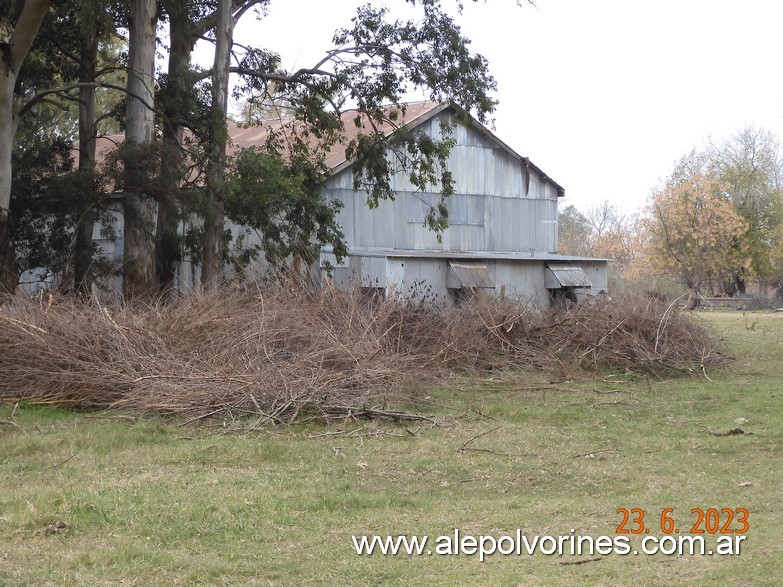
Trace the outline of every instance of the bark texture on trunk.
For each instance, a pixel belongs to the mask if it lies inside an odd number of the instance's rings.
[[[685,307],[686,310],[694,310],[700,306],[701,302],[701,297],[700,290],[701,282],[697,282],[697,283],[691,286],[688,293],[688,298]]]
[[[139,153],[153,144],[154,135],[154,63],[156,43],[156,0],[132,0],[129,19],[129,54],[126,132],[126,146],[139,149]],[[131,156],[126,164],[126,190],[124,212],[124,258],[123,293],[126,300],[154,294],[157,288],[155,269],[155,243],[154,234],[157,206],[155,200],[145,193],[144,177],[145,171],[137,161],[147,159],[136,154]]]
[[[0,292],[14,293],[18,280],[14,247],[10,240],[9,228],[10,220],[10,204],[12,173],[12,154],[13,142],[17,127],[17,121],[14,108],[14,89],[19,71],[39,30],[41,23],[52,4],[51,0],[26,0],[9,41],[7,51],[0,51]]]
[[[184,176],[182,165],[183,159],[182,143],[184,135],[184,128],[180,108],[185,108],[190,99],[193,89],[186,75],[190,72],[191,55],[197,36],[194,32],[186,1],[177,0],[166,3],[165,8],[169,15],[170,41],[168,68],[168,101],[163,107],[163,127],[162,134],[160,192],[158,200],[156,267],[159,292],[164,293],[172,288],[176,271],[176,262],[181,258],[177,232],[181,215],[180,208],[182,200],[180,192]]]
[[[80,295],[85,296],[90,295],[92,283],[91,267],[92,263],[93,242],[92,238],[95,220],[95,191],[94,180],[97,133],[95,118],[95,108],[96,88],[92,86],[82,86],[79,92],[79,147],[78,164],[83,182],[82,191],[82,203],[75,227],[75,245],[73,253],[73,289]],[[98,41],[96,16],[94,8],[85,3],[81,12],[79,81],[86,83],[95,81],[97,67]]]
[[[227,135],[226,124],[227,116],[228,80],[234,23],[232,15],[232,5],[230,0],[219,0],[217,9],[216,30],[216,46],[212,82],[212,93],[209,154],[207,169],[207,192],[208,208],[205,215],[202,284],[205,289],[214,288],[221,284],[224,250],[223,234],[224,230],[224,199]]]

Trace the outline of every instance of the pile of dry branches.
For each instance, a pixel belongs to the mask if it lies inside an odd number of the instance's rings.
[[[139,413],[174,414],[188,421],[209,417],[257,416],[259,422],[291,422],[309,417],[396,416],[385,408],[408,383],[447,377],[454,373],[474,373],[520,367],[562,371],[584,368],[624,367],[649,373],[695,370],[715,364],[719,358],[707,334],[682,315],[656,301],[644,299],[598,300],[560,310],[537,311],[525,306],[479,300],[450,310],[402,303],[331,290],[317,292],[276,284],[251,293],[222,292],[185,298],[175,303],[105,307],[96,300],[86,303],[65,299],[10,303],[0,306],[0,400],[24,399],[53,405],[95,408],[123,407]]]
[[[604,296],[595,297],[583,303],[563,308],[552,308],[530,320],[517,318],[512,322],[506,321],[499,329],[518,358],[525,356],[534,367],[563,372],[573,368],[592,371],[621,368],[650,375],[704,372],[706,368],[720,365],[726,361],[707,331],[692,321],[689,316],[676,307],[660,300],[643,296],[625,295],[614,299]]]

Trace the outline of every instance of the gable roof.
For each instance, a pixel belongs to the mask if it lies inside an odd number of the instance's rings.
[[[476,120],[465,110],[452,102],[419,101],[407,103],[399,114],[399,118],[396,122],[385,121],[375,127],[387,137],[391,135],[401,126],[416,128],[448,109],[458,115],[462,122],[488,139],[529,170],[533,170],[545,181],[555,188],[559,197],[564,197],[564,188],[546,174],[526,157],[519,155],[485,126]],[[281,117],[264,120],[259,124],[249,126],[232,122],[228,124],[229,145],[227,150],[230,155],[244,148],[255,147],[263,147],[271,131],[283,129],[287,125],[292,124],[293,118]],[[370,125],[365,117],[362,126],[355,125],[357,110],[349,110],[341,113],[345,140],[332,146],[326,155],[325,163],[332,176],[353,165],[345,156],[345,145],[356,137]],[[96,158],[99,162],[111,151],[124,141],[124,134],[99,137],[96,148]],[[78,153],[78,141],[73,148],[74,153]]]
[[[231,143],[230,152],[234,152],[242,148],[263,146],[270,132],[279,130],[285,126],[294,123],[292,118],[279,117],[265,120],[258,125],[248,126],[235,123],[229,123],[228,130]],[[362,130],[366,130],[369,124],[366,116],[362,116],[362,126],[356,126],[355,121],[357,114],[357,110],[348,110],[341,113],[341,120],[343,127],[344,140],[332,146],[326,156],[325,163],[333,174],[338,173],[352,163],[346,159],[345,152],[346,144],[357,137]],[[400,127],[406,125],[414,128],[446,108],[448,104],[426,101],[406,104],[404,110],[400,112],[398,123],[394,124],[388,121],[376,125],[377,129],[387,137],[391,135]]]
[[[545,181],[551,184],[556,190],[559,197],[564,197],[564,188],[557,183],[526,157],[520,155],[496,136],[493,132],[473,118],[467,111],[451,102],[420,101],[405,104],[398,121],[394,123],[386,121],[376,126],[387,138],[403,125],[413,129],[425,123],[446,110],[450,110],[459,116],[464,123],[478,132],[528,169],[532,169]],[[265,120],[262,124],[249,127],[230,122],[228,129],[232,144],[229,152],[234,152],[242,148],[263,146],[270,130],[277,130],[290,123],[292,119],[280,118]],[[325,163],[333,176],[352,165],[345,155],[345,146],[369,125],[366,121],[359,127],[354,122],[357,115],[357,110],[347,110],[340,115],[344,128],[345,141],[333,145],[326,156]]]

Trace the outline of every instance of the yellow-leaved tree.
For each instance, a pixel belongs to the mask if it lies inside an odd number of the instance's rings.
[[[558,222],[558,252],[565,255],[605,258],[609,260],[609,279],[610,289],[616,287],[631,263],[635,253],[634,247],[635,241],[634,226],[632,220],[607,200],[599,204],[589,207],[585,213],[580,212],[574,205],[569,205],[559,211]]]
[[[640,274],[672,277],[689,288],[688,308],[698,306],[702,285],[708,280],[721,279],[748,260],[747,243],[748,222],[736,211],[726,192],[726,186],[698,172],[685,177],[681,177],[654,193],[638,218],[637,233],[640,240],[638,249],[641,253],[636,270]]]

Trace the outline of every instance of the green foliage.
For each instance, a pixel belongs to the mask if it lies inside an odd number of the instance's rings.
[[[58,3],[44,20],[20,72],[16,85],[14,111],[19,124],[15,139],[12,164],[11,215],[11,236],[20,269],[42,268],[43,272],[69,277],[61,281],[61,286],[70,287],[68,280],[76,262],[96,268],[100,265],[95,243],[80,244],[75,234],[77,226],[85,225],[85,233],[91,233],[92,222],[96,217],[108,219],[108,213],[94,197],[96,185],[90,164],[78,171],[72,170],[75,153],[71,144],[79,138],[79,113],[80,89],[77,82],[107,82],[118,86],[123,84],[123,76],[115,68],[120,46],[111,34],[114,30],[113,4],[101,0],[81,3]],[[96,91],[95,113],[99,129],[115,131],[118,127],[110,112],[117,102],[118,91],[103,88]],[[92,136],[92,128],[85,128],[86,136]],[[85,77],[85,70],[92,75],[94,69],[95,77]],[[97,54],[88,55],[97,46]]]
[[[323,59],[312,68],[285,72],[274,48],[234,46],[240,83],[235,87],[235,98],[245,100],[249,119],[263,118],[276,111],[295,124],[271,135],[266,149],[240,154],[230,168],[229,182],[210,185],[221,192],[213,197],[225,201],[228,217],[259,232],[267,258],[276,264],[292,254],[313,255],[321,245],[330,245],[338,257],[347,254],[337,222],[338,207],[319,198],[325,175],[324,156],[343,142],[347,158],[356,160],[355,188],[367,191],[369,206],[394,197],[390,177],[403,172],[418,191],[440,190],[442,198],[432,205],[424,221],[439,234],[448,224],[446,199],[454,190],[454,179],[446,164],[453,146],[452,123],[445,121],[437,137],[399,127],[405,97],[414,89],[437,101],[453,100],[485,123],[496,104],[491,95],[497,88],[485,58],[470,51],[470,42],[437,0],[407,0],[417,11],[415,19],[395,20],[386,7],[361,6],[349,26],[337,31]],[[216,1],[164,0],[160,4],[161,22],[169,23],[168,49],[179,65],[156,78],[156,123],[167,139],[185,129],[193,133],[172,153],[176,141],[164,140],[165,146],[155,153],[131,153],[128,149],[106,159],[113,168],[104,172],[98,189],[110,193],[117,188],[142,192],[171,207],[165,225],[150,227],[149,234],[169,261],[191,245],[175,235],[176,221],[208,211],[201,189],[210,156],[226,136],[211,126],[211,73],[191,66],[189,54],[197,37],[213,37]],[[81,16],[94,16],[101,45],[97,81],[119,86],[125,83],[118,69],[127,64],[123,46],[111,35],[118,27],[127,26],[127,3],[99,0],[86,3],[59,3],[42,29],[17,91],[27,100],[34,97],[35,107],[26,112],[36,131],[56,126],[58,135],[70,141],[77,137],[78,88]],[[96,113],[105,130],[123,128],[125,98],[110,90],[98,89]],[[349,141],[340,113],[356,108],[360,127]],[[232,3],[235,17],[253,5],[263,17],[272,0]],[[66,224],[75,220],[65,215],[50,226],[60,223],[59,239],[67,233]],[[20,2],[3,2],[9,15],[19,11]],[[73,87],[44,95],[53,86]],[[48,231],[48,221],[35,230]]]
[[[745,128],[719,146],[712,145],[708,151],[714,175],[726,186],[729,196],[737,211],[749,223],[745,239],[749,254],[748,267],[737,267],[736,280],[742,280],[746,274],[765,280],[775,282],[783,282],[783,161],[778,140],[771,132],[753,128]]]
[[[696,294],[704,283],[723,278],[741,265],[747,254],[745,240],[748,226],[729,201],[723,186],[714,179],[701,175],[695,175],[684,181],[670,186],[652,195],[647,206],[639,218],[638,225],[643,239],[648,273],[668,275],[679,280]]]
[[[693,150],[677,162],[663,186],[650,197],[648,207],[636,223],[640,238],[638,268],[641,274],[653,274],[666,264],[665,258],[677,259],[683,271],[668,272],[691,287],[705,280],[713,292],[745,293],[745,281],[750,278],[772,285],[783,284],[783,163],[778,139],[768,131],[746,128],[720,144],[711,144],[702,151]],[[701,194],[691,188],[696,184],[711,185],[710,193]],[[651,240],[649,229],[653,229],[658,224],[657,237]],[[676,194],[682,196],[676,201],[660,202]],[[696,248],[685,247],[685,241],[692,243]],[[668,225],[670,230],[661,230]]]
[[[495,102],[488,94],[496,89],[495,81],[488,73],[488,64],[485,58],[469,52],[470,41],[464,37],[452,18],[442,11],[439,0],[409,0],[410,4],[421,6],[424,12],[419,20],[390,21],[388,8],[376,8],[368,4],[359,8],[353,20],[353,27],[337,31],[333,40],[336,47],[350,47],[354,58],[338,69],[336,81],[350,89],[352,97],[360,103],[360,110],[381,116],[384,103],[400,104],[403,93],[411,86],[426,89],[431,99],[439,101],[448,98],[473,109],[479,120],[485,123],[487,114],[495,108]]]
[[[206,136],[207,130],[206,116],[210,92],[209,83],[203,80],[203,71],[196,67],[190,67],[179,73],[177,78],[173,79],[166,73],[160,74],[158,78],[159,89],[156,94],[156,105],[159,110],[159,118],[158,125],[163,128],[167,126],[188,128],[193,131],[196,136]]]
[[[83,220],[82,216],[91,206],[98,219],[104,221],[104,238],[114,239],[111,211],[105,207],[103,199],[92,202],[86,202],[86,194],[93,192],[86,187],[92,183],[95,189],[99,180],[84,170],[74,170],[71,144],[64,138],[52,134],[36,133],[30,134],[22,133],[20,138],[24,137],[24,147],[14,150],[13,165],[11,235],[16,248],[17,261],[20,271],[40,268],[50,275],[63,275],[69,270],[75,250],[73,229],[75,225]],[[83,252],[91,257],[96,274],[105,274],[113,270],[100,261],[97,247],[94,243],[90,250]]]
[[[268,261],[275,266],[282,263],[291,255],[300,255],[310,261],[315,260],[322,244],[331,245],[338,259],[348,254],[336,218],[340,208],[338,202],[325,202],[321,195],[325,172],[323,164],[295,155],[291,161],[285,161],[279,151],[271,148],[242,149],[234,159],[228,181],[228,190],[226,200],[226,214],[233,222],[250,227],[258,233],[261,240],[259,251],[263,251]]]
[[[569,255],[586,256],[590,254],[590,244],[591,226],[588,218],[573,205],[569,205],[558,212],[558,253]]]
[[[387,7],[360,6],[349,27],[338,30],[333,37],[334,46],[316,68],[289,72],[281,69],[279,58],[274,52],[260,49],[247,51],[238,68],[243,80],[234,97],[247,96],[247,109],[265,112],[275,110],[293,118],[299,125],[302,147],[325,151],[337,144],[346,129],[341,128],[340,113],[350,109],[356,109],[355,130],[345,144],[346,159],[354,161],[354,188],[368,192],[367,205],[375,208],[381,200],[395,198],[390,176],[398,172],[404,173],[416,188],[423,191],[435,188],[441,192],[442,199],[430,208],[425,220],[427,226],[440,234],[448,223],[445,199],[454,192],[454,180],[447,166],[448,156],[455,142],[451,136],[453,122],[444,121],[437,138],[401,127],[404,95],[412,89],[423,91],[434,101],[450,100],[469,109],[480,121],[485,122],[497,103],[489,96],[497,88],[485,58],[470,52],[468,40],[437,0],[410,0],[419,10],[419,18],[404,21],[391,19]]]
[[[73,189],[79,182],[79,177],[67,174],[72,170],[69,142],[62,138],[50,135],[31,135],[25,142],[25,149],[15,149],[12,163],[13,167],[12,200],[13,212],[10,230],[17,254],[17,262],[21,271],[36,268],[47,268],[56,273],[64,268],[69,249],[70,235],[74,213],[78,206],[76,201],[78,190]]]

